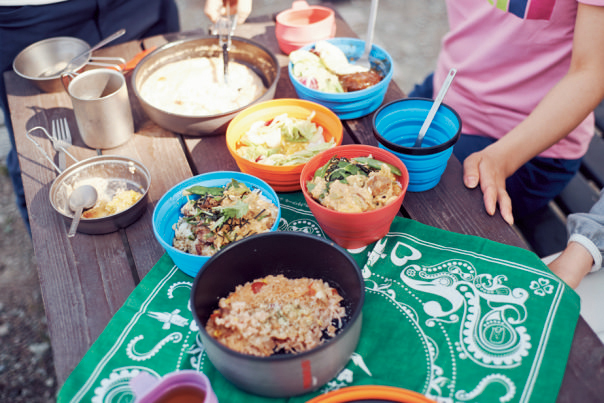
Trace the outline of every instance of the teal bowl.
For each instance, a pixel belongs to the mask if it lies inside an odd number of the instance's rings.
[[[157,204],[153,212],[152,223],[155,237],[168,254],[179,269],[193,278],[210,258],[210,256],[202,256],[186,253],[172,246],[172,242],[175,234],[173,227],[181,215],[180,211],[182,207],[192,196],[183,196],[183,191],[194,185],[213,186],[224,186],[234,179],[245,184],[252,190],[257,189],[271,202],[277,206],[278,212],[277,218],[270,231],[277,231],[281,215],[281,210],[278,195],[267,183],[251,175],[239,172],[219,171],[194,176],[179,183],[164,194]]]
[[[375,111],[382,103],[393,74],[393,62],[391,56],[382,48],[374,44],[371,50],[369,58],[372,67],[383,75],[383,79],[377,84],[371,87],[358,91],[343,93],[328,93],[309,88],[298,81],[293,74],[293,63],[289,62],[288,69],[290,79],[299,98],[318,103],[330,109],[341,119],[356,119],[367,115]],[[359,58],[364,52],[365,41],[355,38],[343,38],[339,37],[325,40],[341,49],[348,58],[353,61]],[[313,50],[314,44],[301,48],[305,50]]]
[[[373,131],[380,147],[391,152],[403,161],[409,173],[409,182],[408,191],[413,192],[425,191],[433,188],[438,184],[453,151],[453,147],[460,137],[462,124],[461,119],[457,112],[447,105],[441,104],[423,140],[421,147],[414,147],[417,136],[434,102],[432,99],[418,98],[407,98],[390,102],[377,110],[373,118]]]

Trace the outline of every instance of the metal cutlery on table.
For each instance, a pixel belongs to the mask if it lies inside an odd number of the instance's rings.
[[[51,157],[39,143],[35,139],[32,133],[35,131],[42,131],[44,134],[51,142],[56,149],[58,147],[68,156],[75,162],[79,162],[66,148],[58,146],[58,143],[49,132],[45,127],[40,126],[36,126],[26,131],[26,136],[36,147],[40,152],[52,165],[59,175],[65,170],[65,168],[61,169],[55,162]],[[65,118],[65,125],[67,125]],[[57,144],[57,147],[54,145]],[[67,126],[67,130],[69,130]]]
[[[223,0],[224,8],[224,13],[219,17],[215,23],[214,30],[218,36],[219,40],[219,45],[222,50],[223,56],[223,62],[224,68],[223,72],[225,85],[228,83],[228,73],[229,51],[231,44],[231,39],[237,24],[237,14],[231,12],[235,10],[238,1],[228,0]],[[231,10],[231,2],[233,6]]]
[[[66,153],[65,149],[72,145],[72,140],[70,131],[68,123],[66,117],[61,119],[56,119],[52,121],[52,131],[51,138],[54,149],[58,152],[58,166],[61,171],[65,170],[66,166]]]

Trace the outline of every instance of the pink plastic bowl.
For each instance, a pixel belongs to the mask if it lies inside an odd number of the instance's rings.
[[[334,37],[336,29],[335,14],[333,10],[329,8],[321,6],[310,6],[305,0],[297,0],[292,3],[292,8],[283,11],[278,14],[276,18],[276,23],[275,32],[280,49],[287,55],[291,52],[302,47],[320,40],[328,39]]]
[[[407,169],[400,159],[388,151],[377,147],[366,145],[343,145],[325,151],[314,157],[304,166],[300,178],[300,184],[308,206],[323,230],[331,239],[344,248],[351,249],[360,248],[378,240],[387,234],[394,218],[400,210],[409,182],[409,177]],[[403,173],[398,178],[402,188],[402,192],[396,200],[388,205],[376,210],[360,213],[344,213],[326,208],[312,198],[307,189],[306,183],[311,180],[316,170],[325,164],[333,156],[350,158],[359,157],[366,157],[370,155],[376,159],[394,165]]]

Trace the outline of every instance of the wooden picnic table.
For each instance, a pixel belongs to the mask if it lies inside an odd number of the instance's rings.
[[[44,93],[11,71],[5,73],[6,88],[22,173],[32,232],[32,237],[58,381],[61,385],[136,286],[165,252],[153,236],[151,219],[154,206],[164,193],[178,182],[197,174],[219,170],[239,170],[227,149],[223,135],[211,137],[186,137],[161,128],[148,119],[130,87],[130,98],[135,124],[135,136],[126,144],[102,153],[127,156],[139,160],[150,170],[152,179],[145,215],[127,228],[107,235],[79,235],[67,239],[68,226],[53,209],[48,198],[50,186],[57,175],[52,166],[26,137],[26,132],[37,125],[49,128],[53,119],[67,117],[73,136],[73,146],[68,149],[78,160],[96,156],[98,152],[85,146],[79,136],[70,100],[66,92]],[[462,168],[458,160],[452,157],[440,182],[434,189],[419,193],[407,193],[400,214],[422,223],[458,233],[480,236],[494,241],[529,249],[515,229],[504,222],[499,215],[488,216],[483,208],[481,190],[468,190],[462,183]],[[604,345],[581,317],[577,325],[563,383],[558,398],[559,402],[596,401],[604,396]],[[275,98],[297,97],[287,75],[287,56],[280,52],[275,36],[273,15],[252,19],[238,27],[235,34],[261,43],[278,55],[281,72]],[[118,56],[128,60],[144,49],[178,39],[206,33],[194,31],[150,38],[109,47],[94,54],[105,56]],[[371,115],[362,118],[344,121],[344,144],[359,143],[378,145],[371,131]],[[357,36],[339,15],[336,36]],[[405,96],[393,81],[389,87],[384,103]],[[50,142],[39,141],[49,155],[55,155]]]

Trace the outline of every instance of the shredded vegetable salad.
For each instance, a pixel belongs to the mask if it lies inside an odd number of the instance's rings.
[[[314,110],[307,118],[303,119],[291,117],[287,113],[279,115],[270,120],[255,122],[245,134],[239,139],[236,150],[239,155],[248,160],[262,164],[275,166],[298,165],[306,162],[315,155],[327,149],[335,146],[335,141],[332,139],[326,142],[323,133],[323,128],[312,121],[315,114]]]

